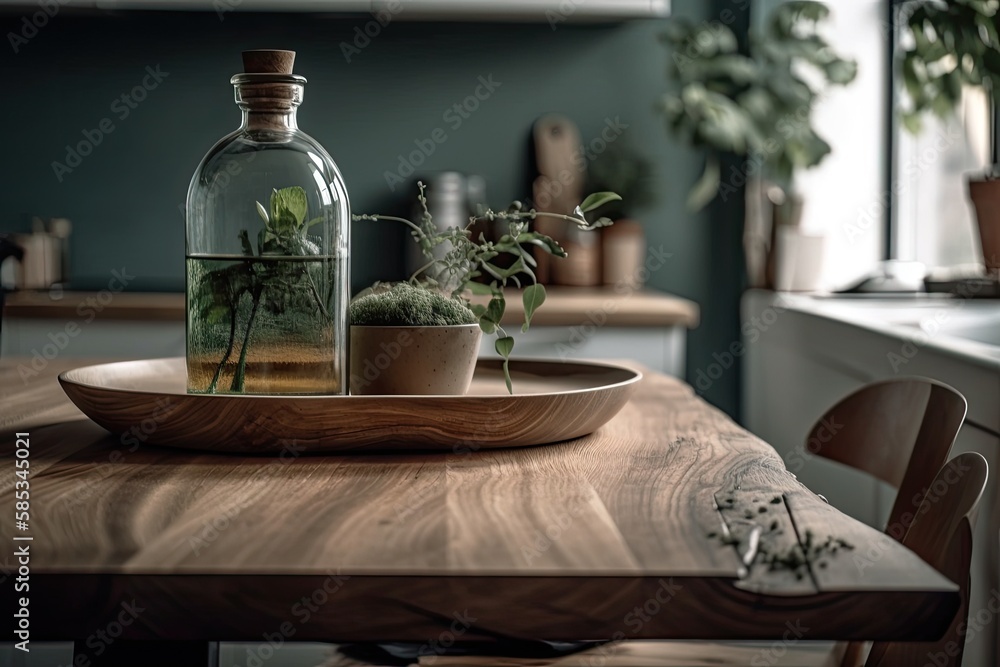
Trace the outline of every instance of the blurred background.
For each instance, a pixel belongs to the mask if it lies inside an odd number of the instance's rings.
[[[611,125],[622,129],[615,139],[648,163],[655,177],[651,198],[630,213],[642,226],[649,248],[662,248],[671,258],[649,276],[648,286],[694,300],[702,306],[702,324],[688,339],[689,369],[738,338],[738,299],[741,289],[742,201],[737,196],[695,215],[685,211],[685,196],[701,169],[703,157],[680,147],[669,135],[657,105],[666,88],[670,51],[661,42],[664,18],[586,20],[587,3],[564,3],[569,11],[522,21],[406,21],[406,6],[383,27],[370,14],[250,12],[236,0],[220,0],[199,11],[80,10],[64,6],[28,39],[7,44],[0,69],[10,95],[3,109],[8,158],[0,166],[4,206],[0,208],[0,231],[29,232],[33,218],[71,218],[69,286],[84,290],[105,288],[111,269],[125,267],[134,275],[128,291],[183,291],[184,222],[182,208],[191,174],[212,144],[240,123],[229,77],[241,70],[240,51],[255,48],[284,48],[297,51],[295,71],[308,79],[298,125],[325,145],[344,173],[354,213],[406,211],[413,199],[415,174],[392,192],[385,173],[401,173],[400,162],[438,127],[448,136],[419,167],[416,174],[452,170],[483,176],[487,200],[495,207],[532,196],[533,164],[532,125],[542,114],[557,112],[575,123],[585,146]],[[352,286],[356,291],[375,280],[404,277],[404,229],[354,223],[352,231]],[[749,20],[748,2],[675,0],[670,11],[700,22],[727,9],[737,29]],[[69,166],[67,152],[107,117],[115,127],[68,173],[52,163]],[[736,368],[709,388],[707,398],[731,412],[736,410]],[[476,92],[480,76],[500,83],[476,109],[460,116],[452,108]],[[134,108],[119,99],[148,78],[146,67],[162,72],[162,79]],[[6,32],[32,34],[21,21],[32,12],[12,5],[1,15]]]

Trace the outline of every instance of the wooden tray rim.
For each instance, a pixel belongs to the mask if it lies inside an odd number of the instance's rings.
[[[641,381],[644,376],[641,371],[619,364],[604,361],[578,360],[567,361],[549,358],[527,358],[513,357],[509,360],[512,364],[543,365],[611,370],[624,372],[632,376],[620,381],[583,388],[549,392],[535,392],[524,394],[513,394],[372,394],[366,395],[314,394],[206,394],[144,389],[131,389],[84,381],[73,377],[73,374],[92,369],[104,369],[115,366],[156,362],[184,362],[184,357],[164,357],[148,359],[127,360],[87,365],[61,372],[57,377],[61,386],[72,385],[125,394],[169,395],[208,399],[273,400],[367,400],[372,399],[400,401],[409,401],[416,399],[478,400],[487,399],[499,399],[508,400],[521,398],[563,396],[600,391],[626,386]],[[481,366],[502,366],[502,360],[493,358],[478,358],[477,369]]]

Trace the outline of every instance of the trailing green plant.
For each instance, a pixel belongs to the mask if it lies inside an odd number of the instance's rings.
[[[509,359],[514,347],[514,338],[500,325],[506,306],[504,288],[512,283],[523,290],[524,321],[521,326],[522,333],[528,331],[533,314],[545,302],[546,294],[544,286],[538,283],[533,269],[537,265],[530,248],[538,247],[556,257],[566,257],[566,252],[553,238],[530,229],[531,222],[540,217],[552,217],[572,222],[581,230],[589,231],[613,224],[609,218],[601,217],[591,223],[585,216],[610,202],[620,200],[620,196],[612,192],[600,192],[589,195],[570,215],[541,212],[534,209],[524,209],[520,202],[514,201],[504,212],[487,209],[478,215],[471,216],[466,226],[438,229],[428,209],[424,183],[418,181],[418,198],[421,214],[418,222],[399,217],[374,214],[352,215],[354,221],[394,221],[406,225],[428,262],[410,276],[409,282],[417,287],[445,294],[467,306],[474,315],[484,333],[496,335],[495,350],[503,359],[503,367],[507,389],[513,393],[509,369]],[[483,221],[499,221],[506,223],[508,231],[495,242],[487,240],[482,233],[475,238],[471,227]],[[470,304],[465,294],[469,291],[491,297],[487,304]],[[501,255],[510,255],[514,261],[508,266],[501,266],[493,261]],[[437,248],[445,249],[441,256],[434,255]]]
[[[398,283],[383,289],[378,289],[354,299],[350,306],[350,320],[353,325],[374,326],[440,326],[474,324],[479,321],[470,308],[460,300],[448,297],[439,292],[422,288],[408,283]]]
[[[730,154],[757,162],[769,178],[787,191],[792,187],[795,172],[818,165],[832,148],[813,128],[811,118],[815,103],[826,87],[847,85],[856,78],[857,62],[840,57],[819,33],[819,26],[829,15],[829,8],[821,2],[795,1],[780,4],[769,16],[764,33],[750,32],[748,52],[741,52],[735,32],[718,20],[697,25],[682,19],[672,20],[663,39],[673,50],[669,74],[677,89],[663,97],[662,106],[670,130],[690,147],[708,149],[705,170],[688,197],[688,207],[695,211],[704,207],[718,194],[721,183],[720,155]]]
[[[929,112],[943,118],[952,114],[961,100],[964,86],[982,86],[996,105],[1000,100],[1000,36],[997,31],[1000,20],[1000,0],[918,0],[902,4],[899,10],[901,19],[905,22],[904,44],[897,62],[908,99],[901,111],[903,126],[916,135],[922,128],[922,116]]]
[[[330,298],[328,281],[324,279],[322,262],[272,261],[276,258],[320,257],[321,252],[320,239],[309,235],[310,228],[323,221],[322,217],[308,219],[308,201],[303,187],[273,189],[268,208],[256,201],[257,211],[264,224],[256,236],[256,248],[251,241],[249,231],[245,229],[238,232],[244,260],[195,276],[201,282],[192,292],[194,313],[204,322],[214,325],[228,317],[230,328],[227,346],[206,392],[215,393],[223,371],[234,353],[237,337],[238,312],[242,299],[250,298],[250,312],[243,331],[238,360],[229,391],[244,392],[247,354],[258,315],[263,310],[277,316],[290,311],[314,313],[328,322],[333,321],[328,309]]]

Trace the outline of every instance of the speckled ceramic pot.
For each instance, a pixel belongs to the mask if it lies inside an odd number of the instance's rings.
[[[461,395],[467,392],[474,372],[482,333],[478,324],[420,327],[372,326],[350,326],[350,393],[356,395]]]

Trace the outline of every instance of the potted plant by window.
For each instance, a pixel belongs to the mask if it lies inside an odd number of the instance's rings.
[[[829,9],[821,2],[795,2],[781,3],[769,17],[763,35],[750,31],[748,52],[741,52],[735,32],[719,21],[696,24],[680,19],[672,21],[663,39],[673,48],[669,74],[676,88],[663,97],[662,106],[670,131],[687,145],[708,151],[704,172],[689,194],[688,207],[698,211],[720,194],[724,200],[746,183],[748,204],[769,200],[776,209],[763,226],[771,228],[765,231],[755,229],[762,223],[748,215],[759,206],[749,206],[744,239],[751,284],[770,286],[760,246],[772,252],[778,223],[796,225],[802,201],[794,192],[795,172],[817,166],[832,149],[813,127],[811,121],[814,104],[826,88],[850,84],[857,74],[856,62],[840,57],[819,33],[819,25],[829,16]],[[722,177],[720,157],[729,154],[745,160],[741,167]]]
[[[929,1],[925,0],[903,6],[900,17],[905,21],[906,37],[898,62],[907,100],[901,111],[901,119],[905,128],[914,133],[920,132],[922,115],[929,112],[943,118],[952,115],[962,99],[963,89],[969,86],[982,87],[990,98],[995,111],[1000,98],[1000,36],[997,31],[1000,18],[1000,0],[965,0]],[[968,179],[969,194],[976,212],[985,266],[992,272],[1000,272],[1000,170],[995,163],[989,173],[970,175]]]
[[[403,285],[385,286],[377,284],[356,296],[350,307],[351,329],[350,376],[351,394],[465,394],[471,382],[482,333],[496,335],[495,349],[502,358],[507,390],[513,394],[508,362],[515,340],[501,325],[506,303],[504,289],[510,284],[523,288],[524,321],[520,329],[527,331],[533,314],[546,298],[545,288],[536,282],[534,270],[536,263],[529,248],[539,247],[556,257],[566,257],[566,251],[550,237],[531,230],[531,223],[540,216],[551,216],[575,223],[581,230],[590,231],[613,224],[608,217],[589,221],[585,215],[620,197],[616,193],[602,192],[590,195],[569,215],[538,212],[515,202],[504,211],[486,210],[463,227],[438,228],[428,210],[424,184],[418,182],[421,217],[418,222],[392,216],[364,214],[352,216],[355,221],[393,221],[407,225],[427,260]],[[507,232],[494,242],[472,232],[477,223],[499,221],[506,224]],[[466,296],[470,291],[491,296],[487,305],[471,304]],[[514,261],[500,265],[495,260],[502,255],[509,255]]]

